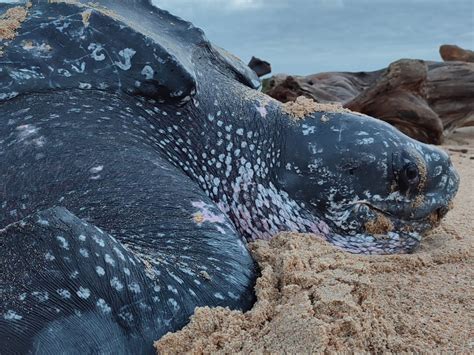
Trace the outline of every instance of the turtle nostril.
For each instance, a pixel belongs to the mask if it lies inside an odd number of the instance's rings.
[[[439,220],[443,218],[447,213],[449,210],[450,209],[446,206],[441,206],[443,207],[438,208],[436,211],[438,219]]]

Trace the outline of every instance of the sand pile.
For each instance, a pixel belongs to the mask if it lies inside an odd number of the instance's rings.
[[[28,14],[27,8],[31,7],[30,2],[24,6],[19,6],[8,9],[4,14],[0,14],[0,40],[9,40],[14,39],[16,35],[16,31],[20,28],[21,24],[26,18]]]
[[[198,308],[188,327],[176,333],[167,335],[155,344],[158,352],[275,352],[372,351],[456,351],[467,352],[474,351],[474,306],[472,301],[474,273],[474,217],[474,129],[454,136],[448,143],[456,145],[446,146],[462,178],[460,189],[454,207],[440,227],[424,239],[420,248],[415,254],[371,257],[353,255],[341,252],[312,236],[292,234],[279,235],[269,242],[259,241],[252,244],[252,251],[262,270],[256,289],[258,300],[252,310],[244,314],[220,308]]]
[[[295,101],[289,101],[281,105],[283,111],[291,116],[296,119],[301,119],[315,112],[343,113],[347,113],[360,114],[349,110],[343,107],[341,104],[337,103],[332,104],[330,103],[316,103],[313,99],[302,96],[298,96]]]

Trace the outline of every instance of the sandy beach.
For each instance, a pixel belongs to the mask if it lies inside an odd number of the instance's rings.
[[[155,344],[159,353],[190,352],[196,353],[225,352],[262,353],[348,351],[393,352],[405,351],[444,352],[474,352],[474,306],[472,302],[474,271],[474,219],[474,128],[457,130],[445,143],[444,148],[449,152],[461,178],[460,188],[453,207],[440,226],[424,238],[420,248],[412,255],[358,256],[344,253],[310,235],[282,234],[269,241],[259,241],[252,244],[251,249],[262,270],[256,286],[257,302],[249,312],[244,313],[221,308],[198,308],[189,325],[179,332],[168,334]]]

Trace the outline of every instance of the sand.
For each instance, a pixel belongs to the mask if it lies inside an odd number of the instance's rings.
[[[28,14],[27,8],[31,7],[31,3],[27,3],[27,4],[23,6],[19,6],[8,9],[4,14],[0,14],[0,40],[10,40],[14,39],[16,35],[16,31],[20,28],[21,24],[26,18]]]
[[[457,132],[447,141],[445,148],[449,151],[462,180],[453,208],[438,228],[423,239],[420,249],[412,255],[358,256],[342,252],[310,235],[281,234],[269,241],[258,241],[251,244],[252,251],[263,272],[256,285],[257,302],[249,312],[244,313],[221,308],[197,308],[190,324],[180,331],[165,336],[155,344],[157,352],[170,353],[184,352],[203,353],[217,352],[226,353],[260,353],[356,351],[377,352],[421,351],[426,352],[474,352],[474,303],[472,299],[474,283],[474,128]]]
[[[304,96],[298,96],[294,102],[290,101],[282,104],[282,110],[289,115],[295,119],[301,119],[315,112],[342,113],[347,113],[360,114],[345,108],[339,103],[318,103],[312,99]]]

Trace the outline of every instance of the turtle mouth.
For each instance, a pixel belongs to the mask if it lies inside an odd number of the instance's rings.
[[[384,205],[366,200],[357,200],[345,205],[345,207],[336,212],[326,215],[326,221],[331,226],[332,234],[327,237],[328,241],[352,253],[369,254],[379,254],[412,253],[417,249],[424,234],[439,225],[440,221],[446,214],[452,204],[439,206],[435,204],[426,204],[422,206],[425,213],[413,215],[406,209],[406,205],[400,205],[396,208],[386,209]]]
[[[397,214],[392,210],[386,209],[382,206],[374,204],[366,200],[360,200],[351,204],[354,205],[361,205],[366,206],[373,211],[386,217],[392,220],[408,223],[417,223],[430,222],[432,225],[439,224],[441,220],[448,212],[452,207],[452,202],[450,202],[446,205],[447,204],[434,204],[430,206],[425,206],[421,209],[425,212],[421,214],[415,214],[411,212],[403,214]],[[397,215],[404,215],[407,217],[402,218]],[[403,207],[399,210],[410,210]],[[413,202],[412,205],[413,208]]]

